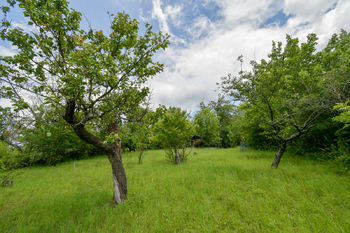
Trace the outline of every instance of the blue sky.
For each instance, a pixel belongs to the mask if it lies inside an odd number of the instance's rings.
[[[265,58],[270,49],[272,40],[283,42],[286,34],[298,37],[302,41],[306,39],[307,34],[314,32],[319,36],[319,49],[324,46],[332,34],[339,32],[341,28],[350,31],[349,19],[350,5],[350,0],[205,0],[70,0],[70,6],[83,13],[83,26],[90,24],[93,28],[108,31],[109,19],[107,12],[114,13],[121,11],[125,11],[141,23],[147,22],[152,24],[155,31],[161,30],[171,35],[171,44],[167,50],[158,54],[156,58],[167,66],[164,71],[152,79],[148,84],[152,90],[152,101],[154,105],[163,104],[170,106],[178,106],[193,112],[197,109],[200,101],[205,101],[215,100],[217,96],[216,83],[229,72],[235,73],[241,68],[236,58],[243,53],[244,59],[244,68],[249,69],[249,60]],[[13,47],[0,42],[0,55],[13,54]],[[25,24],[23,17],[17,13],[12,15],[13,21],[19,25]]]

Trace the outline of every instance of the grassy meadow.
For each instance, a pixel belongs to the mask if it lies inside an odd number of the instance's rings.
[[[107,157],[99,157],[77,161],[74,169],[72,161],[60,164],[54,167],[36,167],[21,169],[12,187],[0,188],[0,232],[166,232],[350,232],[350,175],[338,174],[329,164],[285,154],[278,169],[271,169],[270,165],[273,159],[273,152],[264,152],[254,151],[240,152],[238,147],[234,149],[195,149],[197,155],[191,156],[187,162],[177,165],[167,162],[163,151],[146,151],[143,165],[137,165],[137,153],[123,153],[123,159],[128,179],[128,200],[120,205],[116,206],[112,204],[112,180],[111,169]]]

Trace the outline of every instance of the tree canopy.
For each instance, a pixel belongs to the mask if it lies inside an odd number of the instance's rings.
[[[221,142],[220,141],[220,123],[218,118],[216,115],[216,113],[207,107],[203,107],[194,117],[194,121],[196,133],[201,137],[201,142],[203,146],[210,146],[215,147],[220,146]]]
[[[316,52],[317,38],[315,34],[309,34],[307,38],[307,42],[299,44],[299,39],[286,36],[286,45],[282,49],[282,42],[277,43],[273,42],[271,52],[268,56],[268,60],[262,59],[259,63],[254,61],[250,63],[253,67],[251,72],[245,72],[241,71],[237,77],[229,75],[223,79],[222,87],[224,91],[236,100],[245,102],[249,107],[246,114],[248,114],[250,119],[256,119],[264,130],[272,132],[280,143],[280,150],[276,155],[272,166],[277,167],[281,157],[286,149],[286,144],[291,141],[300,136],[311,128],[315,126],[314,123],[323,112],[329,108],[328,102],[322,97],[324,90],[320,84],[320,81],[323,74],[323,70],[320,64],[321,58],[321,54]]]
[[[155,124],[154,129],[155,135],[153,139],[157,141],[167,152],[167,157],[172,161],[176,162],[176,157],[178,150],[182,150],[183,159],[185,159],[187,154],[185,152],[186,147],[188,147],[190,142],[191,137],[194,135],[194,128],[191,122],[188,118],[188,114],[184,111],[179,108],[171,107],[162,115],[159,121]]]
[[[64,0],[49,0],[45,1],[33,0],[8,1],[8,5],[1,7],[3,15],[0,38],[17,48],[16,55],[0,57],[0,66],[1,96],[11,99],[16,110],[29,108],[29,96],[33,96],[39,100],[67,122],[81,139],[105,151],[108,155],[112,165],[114,186],[114,201],[118,203],[125,199],[127,191],[125,174],[121,159],[120,141],[117,135],[121,124],[125,116],[137,110],[150,92],[144,84],[147,80],[163,70],[163,65],[152,60],[158,50],[166,48],[169,43],[168,36],[161,33],[153,33],[151,25],[145,23],[145,33],[140,36],[138,20],[132,19],[127,13],[110,14],[112,18],[109,33],[90,28],[86,30],[80,26],[81,13],[68,7],[68,2]],[[17,4],[22,11],[31,30],[26,30],[20,27],[14,26],[6,18],[8,11]],[[99,135],[106,135],[101,139]],[[109,132],[104,134],[100,132]]]

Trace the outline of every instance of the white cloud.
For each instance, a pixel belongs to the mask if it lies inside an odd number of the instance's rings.
[[[303,22],[309,21],[313,22],[318,19],[322,18],[323,14],[334,5],[337,1],[338,0],[310,0],[306,1],[294,0],[285,0],[284,5],[284,11],[286,14],[290,14],[295,15],[297,20]]]
[[[318,48],[323,48],[328,41],[331,35],[335,33],[339,33],[340,29],[350,30],[350,24],[348,18],[348,13],[350,10],[350,2],[346,0],[334,1],[327,0],[313,1],[308,2],[306,5],[303,5],[303,1],[299,1],[293,0],[289,4],[287,0],[285,10],[289,9],[286,11],[291,13],[295,16],[289,20],[286,26],[287,32],[302,39],[306,37],[307,34],[312,33],[316,33],[319,38],[319,44]],[[335,6],[334,10],[327,11],[334,6]]]
[[[212,23],[206,16],[201,15],[190,22],[185,22],[188,26],[188,30],[192,36],[191,41],[184,47],[180,47],[176,44],[171,46],[158,58],[167,65],[165,71],[152,80],[150,84],[153,91],[153,102],[172,106],[179,106],[185,109],[194,111],[201,101],[214,100],[218,94],[213,91],[217,88],[216,83],[220,81],[220,78],[230,72],[235,74],[240,68],[240,64],[235,60],[240,54],[244,54],[244,68],[249,69],[249,60],[266,58],[267,53],[271,51],[271,40],[284,42],[286,33],[298,38],[305,42],[307,34],[314,32],[319,36],[320,47],[324,46],[333,33],[339,33],[340,28],[350,29],[348,14],[350,10],[350,1],[340,0],[336,5],[335,9],[328,11],[337,1],[333,0],[312,0],[308,1],[302,0],[287,0],[283,1],[263,0],[214,0],[220,7],[219,13],[223,19]],[[286,24],[280,27],[276,25],[265,28],[258,27],[281,10],[287,15],[293,15]],[[161,9],[160,0],[153,0],[154,6],[153,11],[163,28],[170,32],[167,22],[169,11],[166,15]],[[181,14],[177,10],[175,15]]]
[[[152,0],[153,7],[152,12],[152,18],[153,18],[157,19],[159,24],[160,30],[170,35],[171,37],[171,42],[177,44],[183,44],[186,42],[183,39],[178,37],[172,33],[169,27],[169,22],[171,22],[176,26],[180,26],[182,23],[181,18],[181,14],[182,6],[180,5],[168,5],[163,9],[161,0]]]
[[[166,33],[170,34],[170,32],[169,27],[167,21],[167,16],[163,11],[161,7],[161,0],[152,0],[153,5],[152,18],[154,18],[158,19],[159,24],[161,31],[165,32]]]
[[[187,30],[187,32],[191,35],[193,39],[197,40],[198,39],[202,36],[207,34],[214,29],[215,26],[214,25],[208,17],[202,15],[194,19],[193,25],[190,26]]]
[[[182,21],[180,19],[182,11],[182,6],[178,5],[173,6],[169,5],[165,7],[165,15],[176,25],[174,26],[178,26],[182,24]]]
[[[265,20],[273,15],[276,11],[276,9],[279,9],[281,4],[279,3],[282,1],[266,0],[234,0],[236,1],[228,0],[214,0],[221,8],[221,12],[220,14],[224,17],[224,21],[227,26],[229,24],[233,26],[238,24],[247,23],[251,25],[258,25],[265,21]]]
[[[14,50],[4,47],[0,45],[0,56],[12,56],[16,54],[16,52]]]
[[[236,73],[240,66],[236,59],[240,54],[245,55],[245,65],[251,60],[255,58],[260,59],[270,50],[271,44],[271,37],[266,37],[266,35],[275,35],[274,38],[282,39],[277,32],[270,29],[253,30],[243,26],[231,31],[216,29],[214,35],[213,33],[205,39],[198,41],[185,49],[171,48],[166,52],[165,56],[170,57],[172,61],[167,65],[167,69],[152,81],[152,89],[154,89],[154,100],[163,104],[170,105],[180,106],[188,110],[193,110],[198,106],[200,101],[215,100],[217,95],[214,91],[217,87],[216,83],[220,81],[220,78],[231,72]],[[256,38],[261,38],[257,42]]]

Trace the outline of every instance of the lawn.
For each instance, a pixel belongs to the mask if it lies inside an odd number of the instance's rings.
[[[350,175],[338,174],[328,163],[310,160],[287,154],[282,160],[278,169],[271,169],[270,165],[273,159],[273,152],[248,151],[243,153],[236,149],[196,149],[197,155],[192,156],[187,162],[177,165],[167,162],[163,151],[146,151],[143,165],[137,165],[137,153],[123,153],[123,159],[128,179],[129,200],[117,206],[112,204],[112,181],[111,168],[106,157],[99,157],[77,161],[74,169],[73,162],[62,163],[54,167],[37,167],[21,169],[12,187],[0,188],[0,232],[151,232],[350,232]]]

